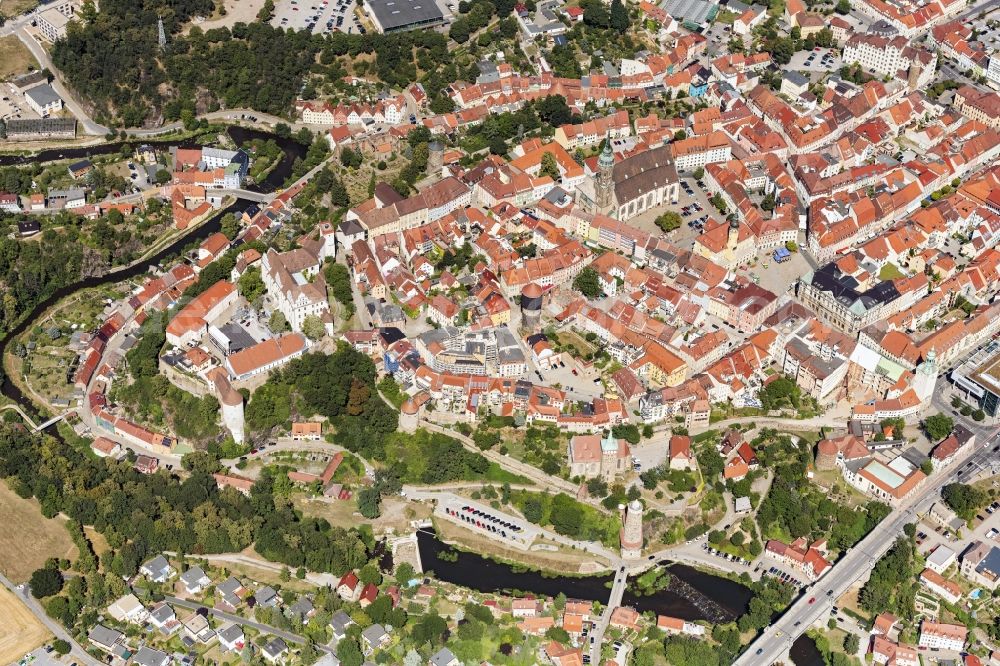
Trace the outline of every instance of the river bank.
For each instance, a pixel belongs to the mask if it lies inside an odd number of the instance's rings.
[[[611,575],[589,576],[571,576],[526,570],[473,553],[455,549],[441,541],[432,530],[419,530],[417,536],[421,559],[426,569],[432,571],[439,580],[486,593],[533,594],[554,597],[563,592],[567,597],[607,603],[610,593]],[[731,621],[746,612],[752,593],[750,589],[738,583],[693,569],[681,564],[669,564],[665,568],[672,576],[700,594],[713,600],[726,615],[725,621]],[[692,600],[673,590],[673,586],[647,596],[640,596],[630,589],[625,592],[622,604],[643,612],[647,611],[693,621],[710,619],[707,613]],[[453,552],[457,556],[442,560],[437,557],[439,552]]]

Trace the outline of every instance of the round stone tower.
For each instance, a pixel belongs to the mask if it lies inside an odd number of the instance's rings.
[[[643,544],[642,523],[643,506],[637,499],[628,504],[623,522],[623,527],[620,538],[622,557],[626,559],[640,558]]]
[[[416,431],[419,425],[419,408],[411,397],[403,403],[399,420],[399,427],[401,431],[412,434]]]
[[[444,145],[439,141],[433,141],[428,144],[428,154],[427,173],[432,176],[439,175],[443,167],[443,161]]]
[[[211,381],[210,385],[219,401],[221,414],[223,423],[230,432],[236,444],[242,444],[245,440],[244,402],[242,394],[235,390],[232,386],[225,371],[218,366],[207,373],[207,378]]]
[[[539,323],[543,301],[543,293],[541,287],[532,281],[522,288],[520,305],[522,317],[522,327],[529,330],[535,330]]]
[[[823,439],[817,445],[817,451],[815,461],[817,470],[828,470],[835,469],[837,457],[839,452],[838,446],[832,441],[828,439]]]

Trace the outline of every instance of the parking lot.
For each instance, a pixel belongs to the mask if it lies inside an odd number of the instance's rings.
[[[329,34],[335,31],[347,33],[366,33],[365,29],[358,21],[354,13],[356,5],[353,0],[280,0],[276,5],[276,9],[271,24],[278,27],[300,30],[308,29],[314,34]]]
[[[655,208],[631,219],[629,224],[649,233],[663,237],[683,249],[692,249],[695,238],[700,235],[708,218],[724,219],[708,201],[708,193],[690,176],[680,178],[681,186],[678,204]],[[682,216],[682,226],[677,230],[665,234],[655,223],[656,218],[668,210],[676,212]],[[700,227],[691,224],[701,219]],[[688,207],[688,212],[683,211]]]
[[[55,651],[46,651],[45,647],[39,647],[26,655],[17,663],[26,666],[64,666],[72,661],[73,657],[68,655],[64,657],[60,657]]]
[[[0,86],[0,119],[4,120],[17,119],[38,119],[39,115],[27,104],[22,93],[17,90],[12,84],[7,83]]]
[[[817,74],[837,72],[843,64],[838,50],[830,48],[815,47],[812,51],[803,51],[795,53],[786,69]],[[818,76],[812,76],[813,81],[818,80]]]

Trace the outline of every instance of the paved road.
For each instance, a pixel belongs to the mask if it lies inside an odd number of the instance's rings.
[[[920,509],[935,498],[941,487],[958,479],[958,471],[970,463],[985,466],[998,455],[992,451],[997,442],[996,429],[984,443],[981,439],[976,448],[949,468],[933,474],[920,492],[900,505],[866,537],[839,560],[828,573],[803,594],[783,615],[760,635],[735,662],[733,666],[760,666],[781,660],[795,640],[818,618],[829,611],[835,601],[854,583],[869,575],[875,563],[890,547],[906,523],[914,522]],[[814,603],[809,604],[809,599],[815,599]]]
[[[212,190],[212,194],[219,193],[234,196],[234,197],[259,203],[270,203],[275,197],[274,193],[269,194],[240,189],[222,189],[218,190]]]
[[[600,619],[591,630],[591,644],[590,648],[591,664],[600,664],[601,649],[605,633],[608,627],[612,611],[621,605],[627,582],[627,567],[619,565],[616,572],[609,600]]]
[[[71,655],[87,666],[104,666],[101,662],[90,656],[61,625],[49,617],[39,603],[30,593],[26,584],[21,590],[11,581],[0,573],[0,582],[16,596],[23,601],[28,608],[36,617],[56,637],[67,642],[71,647]]]
[[[21,26],[15,33],[30,51],[43,68],[48,68],[53,75],[52,86],[63,100],[65,106],[78,120],[85,133],[92,135],[104,135],[110,132],[110,128],[106,127],[95,122],[77,101],[62,82],[60,72],[53,64],[46,51],[36,39]]]
[[[215,617],[246,627],[251,627],[261,632],[270,634],[281,638],[288,642],[300,644],[305,644],[310,641],[305,637],[254,621],[209,606],[207,610]],[[164,600],[172,605],[195,610],[204,606],[198,603],[165,595]],[[333,649],[321,644],[316,644],[317,649],[332,653]]]

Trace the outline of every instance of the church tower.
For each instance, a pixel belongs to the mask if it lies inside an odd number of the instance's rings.
[[[935,385],[938,375],[938,368],[936,362],[936,352],[932,347],[929,351],[925,360],[916,370],[912,385],[914,391],[922,404],[930,401],[933,395]]]
[[[729,225],[727,246],[730,252],[735,252],[739,241],[739,233],[740,223],[738,218],[734,216]]]
[[[598,168],[596,194],[596,203],[600,212],[606,212],[611,204],[611,198],[613,186],[613,180],[614,158],[610,143],[610,136],[605,139],[605,146],[598,160]]]

